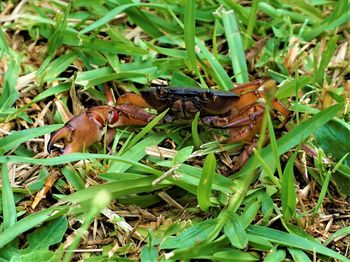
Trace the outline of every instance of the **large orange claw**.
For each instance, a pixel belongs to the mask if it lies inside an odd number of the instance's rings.
[[[86,112],[79,115],[73,118],[67,122],[65,126],[56,132],[52,135],[47,148],[49,153],[51,152],[52,146],[54,143],[62,139],[63,139],[65,146],[62,152],[64,154],[75,152],[82,152],[86,148],[99,141],[102,137],[104,133],[104,127],[106,123],[112,123],[117,122],[119,118],[118,111],[114,107],[108,106],[101,106],[90,109]]]
[[[93,144],[101,140],[105,132],[105,126],[111,127],[131,125],[145,125],[154,118],[154,115],[147,112],[141,107],[132,105],[124,105],[110,106],[99,106],[89,109],[88,111],[77,116],[68,121],[65,126],[53,134],[48,144],[48,152],[50,153],[54,143],[60,140],[63,140],[65,147],[62,152],[62,154],[77,152],[81,152]],[[114,129],[109,128],[107,131],[107,144],[113,140],[114,133]]]

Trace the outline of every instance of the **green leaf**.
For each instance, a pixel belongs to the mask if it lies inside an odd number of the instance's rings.
[[[219,62],[209,51],[203,42],[197,38],[196,39],[196,44],[200,51],[199,55],[201,59],[204,59],[208,61],[210,66],[210,70],[209,72],[213,78],[215,78],[216,81],[220,89],[228,91],[228,90],[232,89],[232,82],[230,78],[227,74],[225,70]]]
[[[204,162],[202,174],[198,187],[197,195],[198,203],[201,209],[205,211],[207,211],[211,205],[210,197],[211,193],[212,185],[216,167],[216,161],[215,156],[213,153],[209,153],[206,158]]]
[[[155,186],[152,185],[152,183],[157,177],[153,175],[148,176],[144,177],[137,180],[137,183],[135,183],[135,179],[126,179],[122,181],[117,181],[109,182],[104,184],[100,184],[83,189],[76,192],[70,195],[63,197],[64,200],[76,203],[84,202],[93,199],[98,192],[105,190],[112,194],[113,199],[121,197],[139,193],[150,192],[167,187],[169,184],[168,182],[164,181],[160,183]]]
[[[63,126],[61,124],[57,124],[55,125],[43,126],[41,127],[28,129],[14,132],[12,134],[0,139],[0,155],[2,155],[16,147],[22,143],[34,138],[46,134],[48,134]]]
[[[184,37],[186,48],[187,55],[190,62],[192,68],[191,69],[197,72],[198,71],[197,66],[195,48],[195,35],[196,27],[195,29],[196,17],[196,1],[194,0],[187,0],[185,3],[184,24]]]
[[[198,124],[200,113],[201,112],[197,112],[192,122],[191,128],[192,134],[193,143],[195,147],[195,148],[199,148],[203,143],[200,138],[198,132]]]
[[[350,135],[350,130],[344,125],[339,122],[335,121],[329,121],[329,122],[316,131],[314,135],[317,143],[323,150],[327,156],[331,156],[335,161],[339,161],[346,153],[350,152],[350,145],[349,141]],[[344,164],[350,167],[350,156],[349,154],[345,160],[344,159]]]
[[[285,261],[286,253],[284,250],[278,249],[273,249],[273,251],[271,252],[265,257],[264,262],[280,262]]]
[[[22,55],[18,55],[18,56],[10,58],[8,63],[7,64],[7,70],[4,74],[4,79],[0,100],[0,112],[5,109],[10,108],[12,107],[19,95],[19,94],[15,87],[16,87],[16,82],[20,73],[21,69]]]
[[[256,261],[261,261],[261,259],[256,253],[243,251],[235,249],[229,249],[227,250],[214,253],[213,258],[217,261],[228,261],[226,262],[233,261],[239,261],[243,262]]]
[[[296,210],[296,199],[295,184],[293,168],[294,168],[294,162],[296,158],[301,145],[302,144],[300,144],[293,154],[291,158],[288,161],[283,174],[282,181],[281,196],[282,206],[284,218],[288,223],[295,214]]]
[[[114,19],[117,15],[121,13],[125,10],[131,7],[137,6],[141,6],[140,5],[139,3],[131,3],[133,4],[128,4],[120,5],[111,10],[101,18],[98,20],[87,26],[82,30],[79,33],[79,35],[82,35],[91,31],[97,28],[107,24],[110,21]]]
[[[191,226],[183,231],[177,236],[166,237],[164,241],[160,244],[160,248],[162,249],[187,248],[194,245],[207,240],[217,226],[217,219],[210,219]]]
[[[8,165],[9,164],[5,163],[2,166],[2,198],[1,205],[2,203],[2,215],[3,213],[2,229],[5,230],[14,225],[15,224],[17,219],[16,208],[14,197],[11,186],[8,170]]]
[[[314,252],[343,261],[350,261],[349,259],[338,253],[330,249],[325,247],[318,242],[309,240],[305,238],[280,231],[273,229],[268,228],[259,226],[252,226],[252,225],[248,227],[248,233],[256,235],[261,237],[269,241],[288,247],[292,247],[308,251],[312,253]]]
[[[307,75],[304,75],[300,77],[299,78],[288,81],[285,82],[287,83],[283,83],[277,90],[275,96],[278,99],[282,99],[288,97],[294,96],[298,90],[302,88],[306,85],[310,83],[312,81],[312,77]]]
[[[60,257],[57,256],[54,252],[47,250],[39,250],[34,252],[26,254],[18,254],[11,256],[11,258],[10,262],[21,262],[40,261],[44,261],[49,262],[60,261]]]
[[[23,218],[16,223],[0,233],[0,248],[7,244],[21,234],[33,228],[46,221],[48,221],[67,213],[69,207],[52,207],[47,209],[31,214]]]
[[[51,245],[56,244],[61,242],[64,235],[68,227],[67,217],[59,217],[43,225],[39,228],[27,236],[27,240],[29,245],[25,250],[25,252],[30,252],[42,250],[48,250]]]
[[[52,81],[53,80],[60,74],[66,70],[68,66],[69,66],[78,58],[78,54],[75,52],[71,52],[69,53],[61,56],[56,59],[49,64],[45,69],[42,74],[37,77],[42,77],[42,82]]]
[[[324,80],[327,67],[333,56],[335,50],[338,46],[337,42],[338,40],[338,35],[333,35],[335,36],[331,37],[329,41],[327,42],[325,50],[322,53],[321,61],[319,66],[315,72],[314,75],[315,82],[317,83],[319,87],[323,87],[323,82]]]
[[[193,151],[193,146],[190,146],[183,148],[179,151],[176,154],[173,159],[172,163],[175,165],[180,163],[184,163],[191,155]]]
[[[349,226],[342,228],[338,230],[334,233],[329,236],[324,243],[325,247],[326,246],[338,238],[340,238],[350,235],[350,226]]]
[[[224,226],[224,231],[225,235],[229,238],[230,241],[232,246],[237,248],[239,249],[243,249],[247,247],[248,243],[248,239],[242,220],[237,214],[229,212],[227,212],[227,220]]]
[[[145,245],[141,250],[141,260],[142,262],[146,262],[157,261],[158,255],[157,249],[154,247]]]
[[[85,185],[83,180],[75,169],[71,166],[65,166],[61,171],[67,180],[68,183],[76,190],[80,190],[85,188]]]
[[[152,146],[157,145],[166,137],[163,135],[155,134],[145,138],[130,148],[129,146],[127,151],[122,153],[122,158],[125,159],[131,159],[134,161],[138,161],[142,159],[146,154],[145,148],[149,146]],[[130,162],[121,162],[116,159],[116,161],[112,163],[112,164],[108,170],[108,172],[117,172],[115,173],[123,172],[127,171],[133,164]]]
[[[235,14],[232,10],[228,11],[219,8],[217,12],[222,19],[225,31],[225,35],[229,46],[229,56],[230,56],[233,69],[235,77],[237,83],[245,83],[249,81],[247,68],[244,50]]]
[[[298,262],[311,262],[311,260],[302,250],[293,248],[288,248],[289,253],[292,255],[293,261]]]

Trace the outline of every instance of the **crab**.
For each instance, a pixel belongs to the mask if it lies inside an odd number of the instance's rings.
[[[53,134],[48,144],[48,151],[50,152],[54,143],[61,139],[64,140],[65,147],[62,153],[80,152],[91,145],[101,140],[105,132],[105,125],[109,127],[107,134],[107,143],[113,140],[114,127],[134,125],[144,126],[156,116],[144,110],[146,108],[155,109],[159,112],[169,108],[168,114],[164,121],[171,122],[181,119],[191,120],[197,112],[200,112],[200,121],[205,125],[226,129],[230,137],[222,142],[225,143],[243,142],[247,145],[231,169],[236,170],[243,166],[251,154],[256,141],[255,136],[260,132],[263,115],[265,111],[265,105],[262,101],[265,97],[264,91],[260,91],[260,87],[270,87],[276,84],[272,81],[257,80],[249,83],[239,85],[228,92],[194,88],[154,87],[140,90],[140,94],[126,93],[118,97],[115,105],[109,105],[94,107],[68,121],[64,127]],[[271,99],[272,108],[271,113],[277,112],[284,118],[278,127],[283,127],[290,117],[290,112],[286,106],[277,99]],[[107,100],[111,100],[110,90],[106,87]]]

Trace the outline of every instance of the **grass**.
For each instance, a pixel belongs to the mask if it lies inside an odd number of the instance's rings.
[[[0,3],[0,162],[1,166],[0,201],[0,261],[77,261],[129,261],[133,260],[152,261],[203,259],[218,261],[246,260],[251,261],[304,261],[332,259],[349,262],[349,231],[350,161],[348,144],[350,132],[349,32],[349,1],[258,1],[246,2],[221,0],[187,1],[89,1],[32,1],[4,1]],[[81,153],[61,156],[47,154],[46,147],[50,133],[60,128],[70,115],[82,113],[86,108],[106,103],[104,84],[111,86],[117,94],[159,84],[230,90],[234,84],[262,78],[275,80],[278,84],[275,96],[292,110],[292,117],[285,129],[276,129],[276,119],[265,113],[263,130],[268,130],[269,145],[263,146],[263,134],[254,152],[242,169],[235,173],[230,170],[243,146],[240,142],[228,146],[219,142],[227,134],[222,130],[199,125],[198,114],[191,125],[157,124],[166,113],[161,114],[144,128],[118,128],[112,150],[107,155],[104,140]]]

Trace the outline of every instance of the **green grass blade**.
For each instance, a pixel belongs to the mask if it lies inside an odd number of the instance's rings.
[[[218,61],[209,51],[203,42],[196,38],[196,44],[197,46],[200,50],[199,56],[203,59],[207,60],[209,63],[212,70],[211,74],[213,78],[215,78],[220,89],[228,91],[228,90],[232,89],[232,83],[230,77],[229,77],[224,69]]]
[[[68,212],[68,207],[53,207],[46,209],[42,210],[27,216],[23,218],[13,225],[4,231],[0,233],[0,248],[7,244],[21,234],[37,226],[46,221],[48,221],[63,215]]]
[[[39,136],[41,136],[45,134],[48,134],[63,126],[61,124],[57,124],[55,125],[43,126],[41,127],[23,130],[15,132],[12,133],[12,134],[0,139],[0,155],[2,155],[9,151],[13,149],[22,143]]]
[[[7,162],[2,165],[2,201],[1,201],[3,213],[2,211],[3,220],[2,225],[3,230],[5,230],[12,226],[16,223],[17,218],[16,211],[16,207],[9,177]]]
[[[264,259],[264,262],[280,262],[285,261],[286,255],[286,254],[285,250],[284,250],[273,248],[269,253]]]
[[[245,83],[249,81],[248,73],[243,45],[235,15],[233,11],[227,11],[222,9],[217,11],[222,19],[225,31],[225,35],[229,46],[229,54],[231,61],[235,78],[237,83]]]
[[[247,247],[248,243],[248,239],[245,228],[244,227],[244,223],[242,222],[242,218],[237,215],[237,214],[229,212],[227,212],[227,220],[224,226],[224,232],[230,241],[232,246],[237,248],[239,249],[243,249]]]
[[[134,161],[132,162],[120,162],[117,157],[116,160],[111,166],[108,170],[108,172],[124,172],[128,169],[135,164],[135,162],[140,160],[146,155],[145,148],[149,146],[159,145],[158,144],[166,137],[163,135],[155,134],[146,138],[145,138],[131,147],[128,147],[128,150],[125,151],[120,158],[123,159],[131,159]]]
[[[45,69],[41,75],[38,75],[38,77],[42,77],[42,82],[45,82],[52,81],[61,73],[66,70],[68,66],[69,66],[78,58],[78,54],[75,52],[71,52],[69,53],[61,56],[56,59],[49,64]]]
[[[106,14],[101,18],[93,23],[85,27],[84,29],[79,32],[79,35],[81,35],[85,34],[89,32],[107,24],[108,22],[112,20],[118,15],[127,9],[131,7],[138,6],[141,4],[137,3],[133,3],[131,4],[126,4],[118,6],[113,9]]]
[[[318,242],[309,240],[305,238],[280,231],[264,227],[252,225],[248,227],[248,232],[255,235],[263,238],[267,240],[284,246],[297,248],[308,251],[312,253],[314,252],[330,257],[338,259],[341,261],[350,261],[350,260],[338,253],[332,250],[325,247]]]
[[[195,39],[196,29],[195,25],[196,21],[196,1],[194,0],[189,0],[185,2],[184,24],[184,37],[186,48],[187,55],[190,63],[191,67],[190,69],[194,70],[197,74],[199,74],[197,66],[195,47]]]
[[[156,126],[167,113],[169,109],[165,110],[165,111],[158,115],[139,132],[129,143],[127,148],[131,148],[132,147],[139,141],[143,138],[144,138],[145,135],[152,130],[152,128]]]
[[[323,82],[325,77],[326,69],[329,63],[333,56],[333,54],[338,45],[337,43],[338,41],[338,37],[336,34],[335,36],[331,37],[329,41],[327,43],[326,48],[322,54],[322,56],[320,64],[315,72],[314,76],[315,82],[319,85],[317,86],[321,87],[323,86]]]
[[[15,102],[19,95],[19,94],[15,87],[16,86],[16,82],[20,73],[21,67],[22,55],[18,55],[20,56],[8,58],[10,61],[8,63],[8,68],[4,75],[4,80],[1,94],[0,99],[0,112],[4,109],[11,108]]]
[[[85,185],[83,180],[78,173],[73,167],[69,166],[65,166],[61,171],[62,173],[65,177],[70,185],[76,190],[80,190],[85,188]]]
[[[319,198],[316,205],[314,209],[314,213],[317,213],[321,206],[327,192],[330,180],[332,175],[344,161],[347,157],[349,153],[347,153],[340,159],[333,169],[334,170],[329,170],[326,174],[324,179],[319,197]]]
[[[101,190],[95,194],[92,200],[92,204],[87,213],[84,217],[84,221],[80,228],[75,232],[73,240],[69,244],[65,251],[65,255],[63,259],[64,262],[68,262],[72,261],[72,258],[74,254],[74,252],[78,247],[81,240],[86,232],[87,232],[90,225],[95,219],[98,214],[105,208],[106,208],[110,201],[111,201],[111,197],[109,192],[104,190]]]
[[[193,119],[191,127],[193,143],[196,149],[198,149],[203,143],[200,138],[198,132],[198,122],[199,120],[200,112],[197,112],[194,119]]]
[[[245,37],[244,46],[245,51],[251,44],[252,40],[252,36],[256,23],[257,13],[258,9],[258,5],[260,0],[253,0],[249,16],[248,24],[246,33]]]
[[[207,211],[211,205],[210,196],[212,187],[213,179],[215,172],[216,165],[216,161],[215,157],[213,153],[209,153],[205,159],[201,178],[198,186],[197,197],[198,203],[201,209],[205,211]]]
[[[152,182],[158,177],[153,175],[149,175],[142,178],[137,179],[137,183],[135,183],[135,179],[128,179],[117,181],[109,182],[104,184],[100,184],[83,189],[76,192],[72,194],[67,196],[62,196],[63,200],[72,202],[79,203],[87,201],[92,200],[97,193],[102,190],[106,190],[112,194],[113,199],[134,194],[155,191],[167,187],[171,183],[164,181],[154,186],[153,187]]]
[[[293,259],[293,261],[298,262],[311,262],[311,260],[302,250],[293,248],[288,248],[288,250],[291,255]]]
[[[344,237],[348,235],[350,235],[350,226],[346,226],[348,227],[345,227],[336,231],[336,232],[330,235],[324,243],[325,247],[326,246],[336,239],[339,238]]]
[[[295,8],[299,10],[303,13],[311,17],[317,22],[322,21],[322,15],[320,9],[319,9],[316,7],[303,0],[286,0],[282,1],[285,2],[289,4]]]
[[[295,214],[296,210],[296,196],[294,178],[294,174],[293,170],[294,166],[294,162],[301,146],[301,142],[298,147],[295,151],[292,156],[288,161],[283,174],[282,180],[281,197],[283,213],[283,216],[286,222],[289,222]]]
[[[282,171],[281,164],[278,153],[278,150],[276,138],[272,121],[271,116],[270,114],[267,114],[267,120],[269,135],[271,147],[273,152],[276,165],[278,173],[280,180],[282,177]],[[267,109],[269,108],[271,107],[267,107]]]

